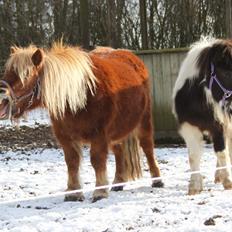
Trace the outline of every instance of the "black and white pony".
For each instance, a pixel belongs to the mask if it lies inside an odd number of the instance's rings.
[[[179,123],[179,132],[186,142],[189,154],[189,160],[191,171],[196,171],[200,170],[200,159],[203,148],[203,134],[206,132],[211,136],[217,158],[217,167],[227,166],[226,169],[217,170],[215,174],[215,182],[221,182],[225,189],[232,189],[231,167],[230,169],[232,157],[232,67],[232,40],[204,39],[192,45],[181,67],[173,91],[173,100],[174,104],[173,111]],[[188,193],[191,195],[199,193],[203,190],[202,178],[201,174],[191,174]]]

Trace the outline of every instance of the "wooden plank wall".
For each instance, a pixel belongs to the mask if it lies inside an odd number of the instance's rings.
[[[144,62],[147,67],[149,71],[151,84],[151,89],[153,104],[153,111],[155,130],[155,139],[166,138],[177,138],[176,122],[174,117],[172,113],[172,90],[179,71],[180,66],[187,52],[187,49],[165,49],[167,50],[140,51],[136,53]]]

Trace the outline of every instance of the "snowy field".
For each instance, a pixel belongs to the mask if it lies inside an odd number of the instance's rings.
[[[45,125],[50,123],[50,119],[49,119],[47,111],[42,109],[38,109],[40,110],[35,110],[28,113],[25,118],[21,118],[19,121],[19,125],[21,126],[23,125],[32,127],[37,126],[40,124],[41,124]],[[12,127],[12,124],[10,120],[0,120],[0,127],[5,127],[7,128]]]
[[[109,199],[104,199],[95,203],[91,203],[92,191],[86,192],[84,202],[63,202],[63,196],[35,200],[34,197],[60,192],[66,188],[66,167],[63,155],[61,150],[49,149],[44,150],[40,149],[24,152],[7,152],[0,155],[0,231],[45,232],[57,231],[103,232],[139,231],[143,232],[156,231],[187,231],[191,232],[200,231],[232,231],[232,191],[224,191],[221,185],[214,185],[214,170],[216,161],[211,146],[205,146],[205,151],[202,160],[202,170],[206,171],[204,175],[204,191],[198,196],[187,196],[187,191],[189,176],[189,168],[186,148],[156,148],[155,151],[159,161],[165,184],[164,189],[151,189],[148,170],[144,158],[144,181],[132,185],[126,186],[123,192],[110,192]],[[85,147],[81,173],[84,190],[94,187],[95,181],[94,173],[89,160],[89,150]],[[39,123],[50,123],[45,114],[37,112],[29,118],[28,122],[21,122],[32,126]],[[113,180],[115,168],[113,155],[111,153],[108,160],[108,171],[109,181]],[[20,200],[12,203],[3,203],[15,199]],[[33,198],[33,200],[21,201],[26,198]],[[43,119],[38,121],[38,114]]]

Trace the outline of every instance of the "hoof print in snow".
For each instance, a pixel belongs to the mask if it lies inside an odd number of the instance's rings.
[[[197,203],[199,205],[205,205],[206,203],[206,201],[202,201]]]
[[[156,208],[152,208],[152,212],[155,213],[160,213],[161,212],[158,208],[154,207]]]
[[[40,206],[36,206],[35,209],[40,210],[48,210],[49,208],[45,206],[45,207]]]
[[[204,223],[204,225],[208,226],[212,226],[216,225],[215,220],[212,218],[207,219]]]

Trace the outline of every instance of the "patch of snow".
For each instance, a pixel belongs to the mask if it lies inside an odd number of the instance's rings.
[[[33,127],[40,124],[45,125],[51,124],[50,123],[50,121],[48,113],[45,109],[37,109],[27,113],[24,118],[19,119],[19,125],[21,125]],[[12,122],[9,120],[0,120],[0,127],[10,127],[12,126]]]
[[[165,187],[161,189],[151,188],[149,182],[125,187],[123,192],[110,192],[108,199],[104,199],[95,203],[91,203],[92,192],[85,193],[86,199],[82,202],[64,202],[62,197],[51,198],[8,204],[2,204],[4,201],[48,194],[62,191],[66,188],[67,174],[63,155],[61,150],[50,149],[44,150],[39,149],[22,153],[6,152],[0,156],[0,184],[1,188],[0,197],[0,231],[7,231],[22,232],[28,231],[32,232],[36,231],[55,231],[59,232],[78,231],[86,232],[99,231],[115,232],[120,231],[136,231],[143,232],[156,231],[160,232],[167,231],[186,231],[190,232],[207,231],[232,231],[232,208],[231,197],[232,191],[225,191],[220,184],[214,184],[214,169],[216,165],[216,160],[211,146],[206,146],[201,165],[202,170],[208,170],[204,177],[204,190],[201,194],[194,196],[188,196],[187,192],[189,176],[189,167],[186,148],[156,148],[155,151],[159,161],[162,174],[165,178]],[[95,179],[94,172],[89,160],[89,149],[83,149],[83,158],[81,174],[84,189],[95,185]],[[115,169],[114,157],[110,153],[108,161],[108,171],[109,181],[113,181]],[[213,218],[215,225],[207,226],[203,224],[208,218]],[[144,170],[144,178],[149,178],[149,173],[145,165]],[[143,161],[146,164],[145,157]]]

